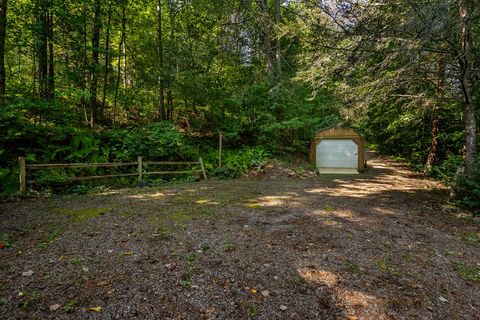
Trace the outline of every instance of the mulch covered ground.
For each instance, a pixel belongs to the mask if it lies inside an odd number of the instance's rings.
[[[480,319],[480,226],[475,220],[458,217],[458,212],[446,205],[446,190],[437,182],[431,181],[386,158],[376,158],[369,162],[371,168],[364,174],[352,176],[270,175],[242,179],[200,182],[171,187],[118,190],[95,194],[23,201],[0,204],[0,229],[2,248],[0,252],[0,318],[5,319],[382,319]]]

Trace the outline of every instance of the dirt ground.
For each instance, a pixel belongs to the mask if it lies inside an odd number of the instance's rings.
[[[267,174],[243,179],[199,182],[169,187],[114,190],[93,194],[29,200],[0,204],[0,231],[3,247],[0,251],[0,319],[376,319],[480,319],[480,225],[475,220],[463,218],[445,203],[447,192],[438,182],[431,181],[387,158],[378,157],[369,161],[370,168],[365,174],[344,176],[317,176],[309,174]]]

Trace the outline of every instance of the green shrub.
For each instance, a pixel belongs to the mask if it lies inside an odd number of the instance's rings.
[[[129,161],[135,160],[137,156],[143,156],[144,159],[157,160],[198,159],[198,152],[197,148],[191,146],[186,143],[184,136],[171,122],[164,121],[152,123],[144,126],[134,127],[130,129],[113,129],[105,133],[102,138],[105,144],[102,148],[102,153],[111,159]]]
[[[471,210],[475,215],[480,215],[480,171],[477,171],[476,175],[473,178],[469,179],[462,177],[457,180],[456,188],[459,196],[459,200],[457,202],[458,205],[465,207]]]
[[[0,194],[12,194],[18,192],[19,188],[18,177],[18,172],[12,169],[8,168],[0,168]]]
[[[449,154],[447,158],[438,165],[433,167],[432,168],[429,173],[430,175],[435,177],[451,185],[453,184],[453,180],[455,176],[456,171],[463,163],[462,156]]]
[[[218,168],[218,150],[211,150],[207,155],[206,169],[210,175],[226,178],[235,178],[243,175],[252,169],[260,169],[269,158],[269,154],[261,147],[246,147],[246,148],[235,150],[224,150],[222,153],[222,169]]]

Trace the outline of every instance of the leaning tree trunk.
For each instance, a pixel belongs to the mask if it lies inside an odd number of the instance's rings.
[[[6,81],[5,65],[4,61],[5,51],[6,27],[7,20],[6,16],[7,6],[7,0],[0,0],[0,109],[5,105]]]
[[[474,0],[462,0],[460,3],[460,15],[462,23],[461,38],[461,54],[459,60],[459,64],[460,68],[459,72],[460,76],[460,80],[463,96],[463,108],[465,135],[465,172],[466,176],[472,178],[475,172],[475,164],[477,152],[477,129],[475,104],[473,100],[473,94],[472,90],[473,86],[472,67],[473,69],[472,52],[473,43],[472,32],[472,16],[471,14],[474,7]]]

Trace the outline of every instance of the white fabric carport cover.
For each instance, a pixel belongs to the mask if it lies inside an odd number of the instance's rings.
[[[316,147],[316,164],[317,168],[343,168],[358,169],[358,146],[352,139],[322,139]]]

